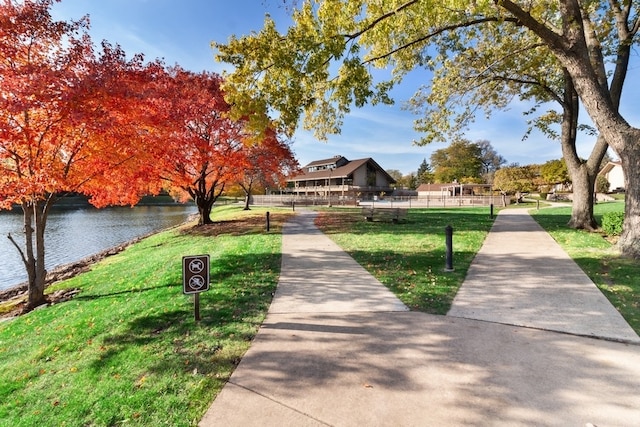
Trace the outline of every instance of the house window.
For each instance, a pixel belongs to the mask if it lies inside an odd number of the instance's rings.
[[[372,187],[376,186],[376,181],[377,183],[376,176],[376,171],[374,167],[372,167],[368,162],[367,164],[366,175],[366,179],[367,185]]]

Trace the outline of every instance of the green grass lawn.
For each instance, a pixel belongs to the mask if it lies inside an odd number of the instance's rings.
[[[45,308],[0,324],[0,426],[54,425],[59,426],[181,426],[196,425],[247,349],[265,315],[277,284],[281,257],[281,224],[291,212],[271,208],[271,232],[265,233],[265,207],[243,212],[239,206],[224,206],[213,211],[218,224],[187,232],[178,229],[157,234],[94,266],[93,270],[48,289],[75,288],[82,290],[73,300]],[[386,285],[410,308],[436,314],[445,314],[493,222],[486,208],[412,209],[401,223],[364,221],[358,209],[322,209],[317,219],[318,226]],[[566,229],[571,208],[550,208],[531,212],[604,291],[636,331],[640,331],[639,309],[640,291],[638,263],[618,258],[614,246],[600,235]],[[182,295],[181,256],[202,254],[211,254],[211,289],[201,295],[201,322],[194,322],[192,297]],[[445,226],[453,226],[454,272],[445,272]],[[596,214],[599,218],[608,209],[621,209],[621,204],[597,204]]]
[[[155,235],[100,263],[91,271],[64,282],[56,287],[81,288],[81,293],[70,301],[32,312],[13,320],[0,323],[0,426],[109,426],[132,425],[155,426],[182,426],[195,425],[230,375],[249,345],[264,317],[277,283],[281,256],[281,237],[278,219],[274,218],[270,233],[264,233],[263,211],[253,210],[260,217],[242,235],[235,226],[235,235],[188,234],[175,230]],[[201,295],[201,322],[195,322],[192,297],[182,294],[181,260],[183,255],[211,254],[211,289]],[[220,216],[239,215],[239,207],[220,208]]]
[[[598,233],[591,233],[566,227],[571,215],[571,207],[543,209],[531,212],[535,220],[543,226],[593,281],[623,316],[634,330],[640,334],[640,278],[640,263],[636,260],[621,258],[613,242]],[[606,212],[624,212],[624,202],[613,202],[596,204],[594,208],[594,214],[598,223],[601,223],[602,217]]]
[[[413,309],[436,314],[446,314],[471,262],[493,222],[488,219],[487,208],[469,209],[411,209],[405,221],[398,224],[379,222],[364,222],[358,210],[322,213],[317,223],[327,234],[369,271],[396,294],[403,302]],[[620,312],[636,332],[640,333],[640,278],[640,264],[636,261],[620,258],[613,242],[604,238],[601,234],[571,229],[566,226],[570,218],[571,207],[535,209],[537,203],[520,203],[519,208],[535,208],[530,211],[535,218],[579,265]],[[444,227],[450,223],[454,229],[454,273],[444,273]],[[625,204],[618,202],[599,204],[595,206],[595,217],[600,222],[605,211],[623,211]]]
[[[477,208],[423,209],[410,209],[405,220],[395,224],[391,222],[368,222],[363,220],[359,210],[352,209],[322,212],[317,220],[318,226],[357,261],[388,287],[411,309],[436,314],[446,314],[459,287],[462,283],[471,262],[482,243],[493,222],[489,217],[489,207]],[[445,228],[448,224],[453,227],[453,272],[445,272]]]

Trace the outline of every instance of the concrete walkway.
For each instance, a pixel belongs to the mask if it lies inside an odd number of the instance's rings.
[[[275,297],[269,310],[269,314],[285,313],[364,312],[408,311],[407,307],[337,245],[316,228],[313,222],[316,213],[309,211],[301,211],[294,220],[285,225],[283,232],[281,273]]]
[[[640,343],[640,338],[590,279],[543,228],[523,209],[512,209],[501,211],[483,245],[471,265],[461,288],[455,298],[448,315],[588,336]]]
[[[477,320],[462,317],[480,317],[473,306],[490,298],[475,288],[482,284],[471,275],[464,284],[451,312],[458,317],[410,312],[388,291],[312,225],[314,213],[302,212],[284,228],[282,275],[271,309],[253,344],[199,425],[203,426],[451,426],[474,425],[511,426],[549,425],[554,426],[638,426],[640,415],[640,349],[638,345],[574,335],[595,335],[591,330],[564,330],[557,326],[583,322],[584,317],[572,315],[558,321],[556,308],[539,310],[531,327],[512,326],[521,322],[503,314]],[[502,257],[502,267],[508,269],[539,256],[551,261],[556,255],[541,247],[542,255],[526,255],[519,245],[540,232],[533,231],[509,242],[514,257]],[[578,294],[599,293],[595,286],[584,292],[577,283],[564,289],[566,265],[556,265],[555,288],[557,296],[578,290]],[[500,286],[500,303],[493,304],[509,314],[537,310],[509,300],[506,289]],[[597,313],[601,324],[620,320],[589,305],[591,298],[581,297],[582,311]],[[500,214],[490,236],[500,233],[498,225],[528,216]],[[514,300],[526,299],[532,294],[515,287]],[[492,246],[488,238],[474,265]],[[636,341],[638,336],[615,336],[609,338]],[[497,286],[494,276],[484,286]],[[560,329],[561,333],[541,329]],[[511,258],[514,265],[504,265]]]

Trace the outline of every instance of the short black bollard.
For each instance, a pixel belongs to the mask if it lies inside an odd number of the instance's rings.
[[[493,219],[494,217],[494,206],[492,202],[490,205],[490,219]]]
[[[295,203],[296,202],[292,201],[292,211],[295,211]]]
[[[270,230],[270,213],[268,210],[266,213],[266,231],[269,232]]]
[[[451,225],[445,227],[446,246],[445,261],[445,271],[448,272],[454,271],[453,264],[453,250],[452,243],[453,229]]]

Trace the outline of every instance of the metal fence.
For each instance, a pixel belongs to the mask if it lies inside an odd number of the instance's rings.
[[[482,195],[432,196],[421,196],[385,197],[381,199],[371,199],[363,200],[348,196],[339,196],[335,195],[330,198],[323,196],[297,196],[286,194],[280,195],[252,195],[251,204],[258,206],[349,206],[379,206],[418,208],[440,207],[487,206],[493,205],[498,206],[511,203],[509,199],[500,195],[486,196]]]

